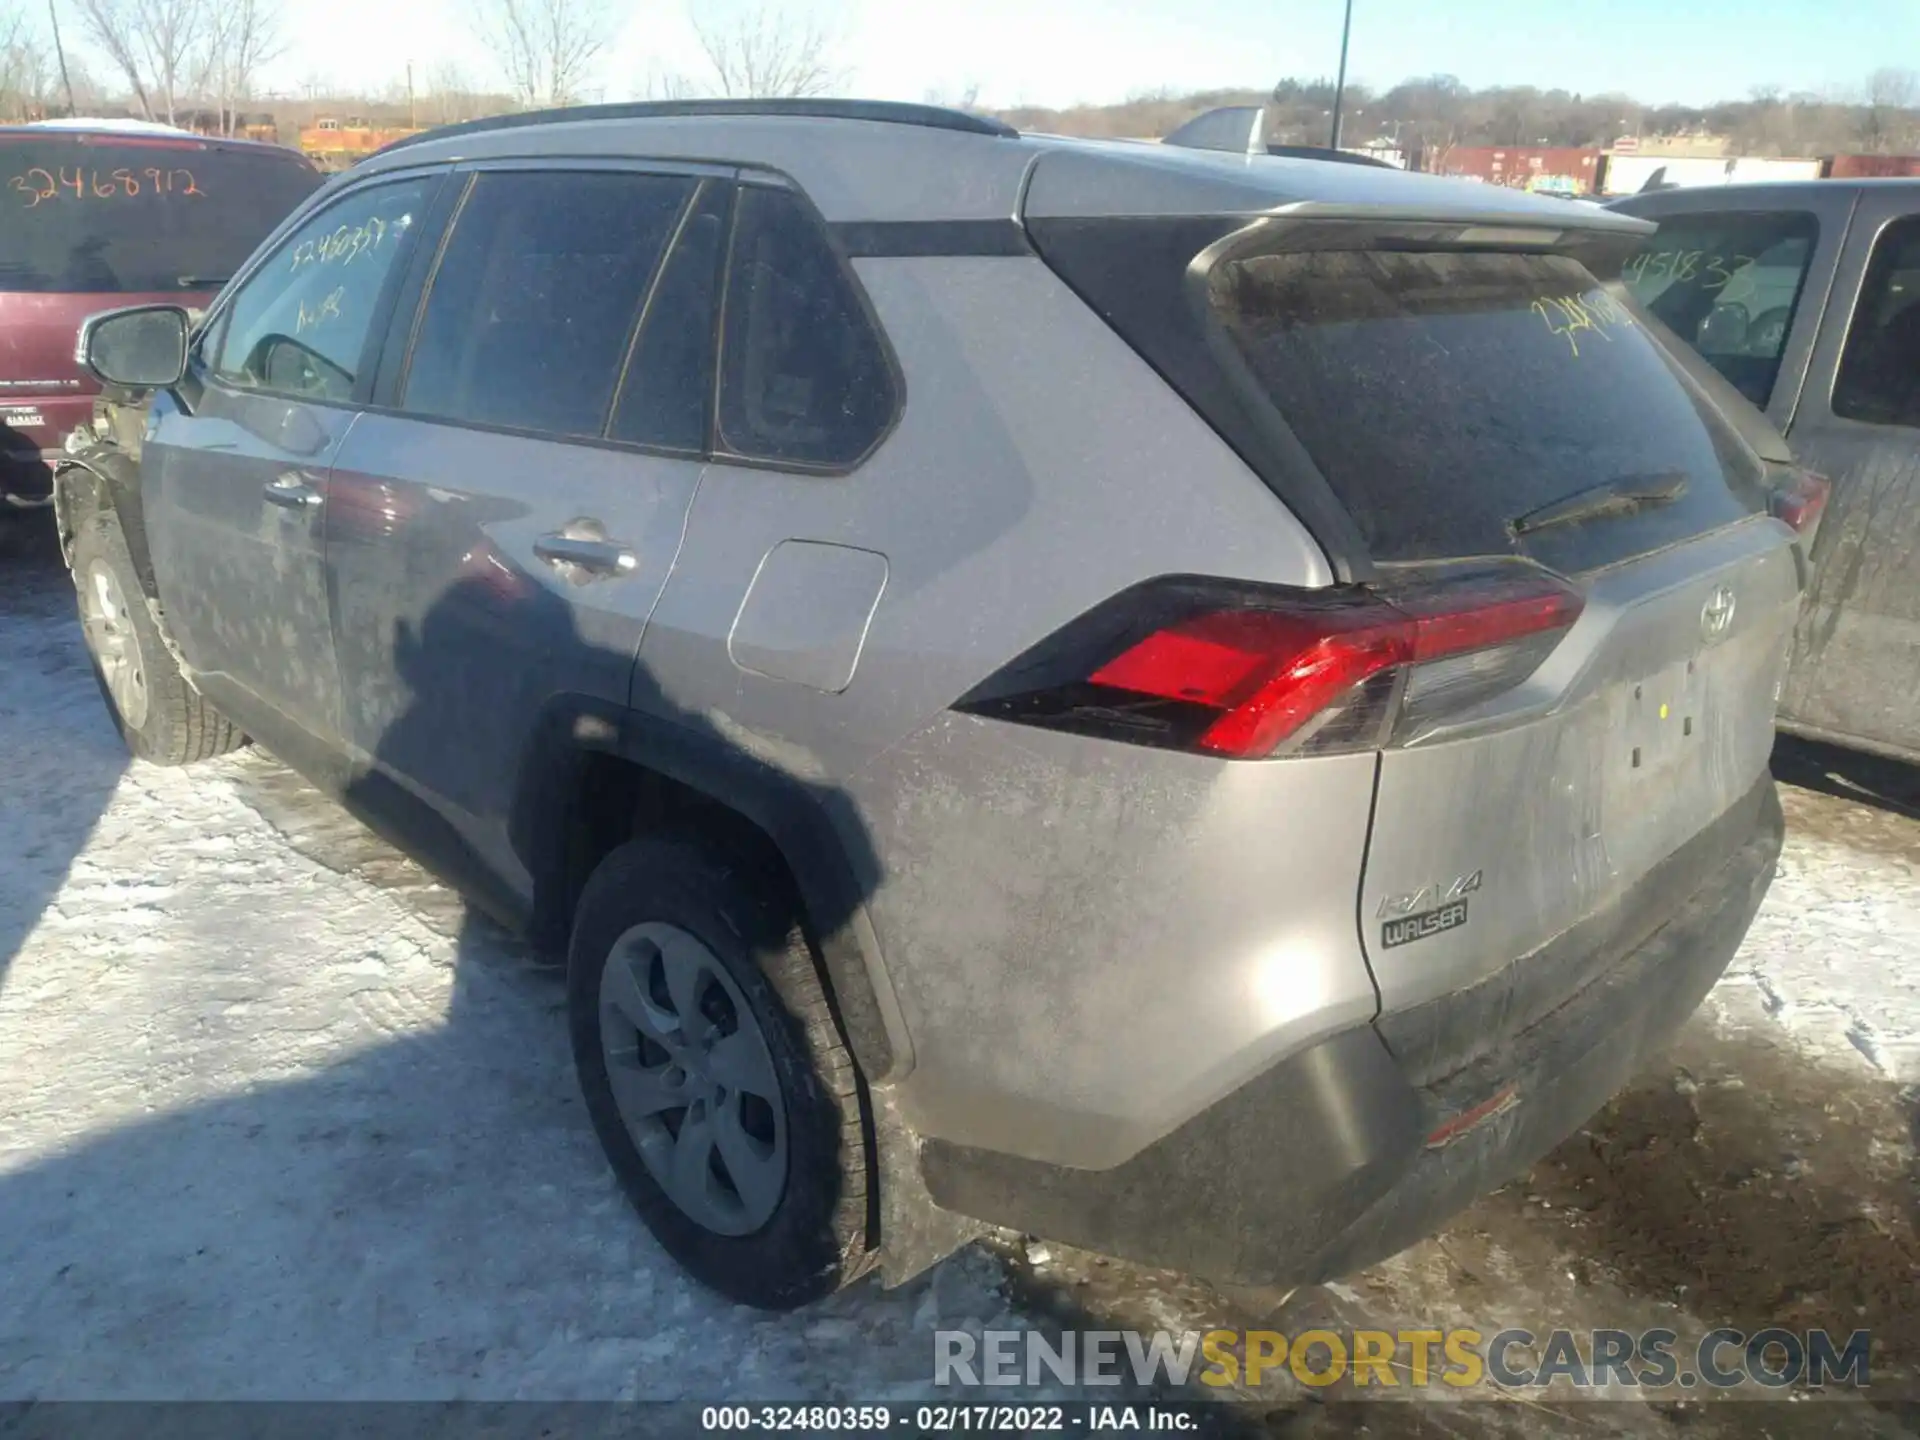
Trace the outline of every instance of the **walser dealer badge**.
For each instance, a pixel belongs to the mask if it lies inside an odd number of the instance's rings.
[[[1463,926],[1468,920],[1468,895],[1480,888],[1482,872],[1476,871],[1443,887],[1431,886],[1410,896],[1388,898],[1381,905],[1382,915],[1402,912],[1383,920],[1381,938],[1382,948],[1393,948]],[[1424,901],[1430,908],[1416,910]]]

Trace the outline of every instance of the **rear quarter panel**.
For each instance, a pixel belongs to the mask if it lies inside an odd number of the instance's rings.
[[[1205,573],[1294,584],[1327,584],[1331,570],[1302,528],[1210,428],[1036,258],[865,259],[854,264],[903,366],[906,400],[898,427],[852,475],[810,476],[715,463],[701,480],[681,555],[643,640],[635,693],[700,717],[736,745],[842,797],[846,852],[872,857],[860,885],[910,1041],[912,1071],[896,1087],[902,1110],[923,1133],[1086,1166],[1116,1163],[1320,1029],[1361,1022],[1375,1006],[1352,921],[1375,759],[1241,767],[958,716],[947,707],[1003,663],[1118,590],[1154,574]],[[743,668],[726,651],[744,596],[768,553],[793,540],[839,545],[886,559],[887,579],[847,687],[838,695]]]

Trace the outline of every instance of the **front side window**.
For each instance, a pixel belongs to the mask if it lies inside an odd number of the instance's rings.
[[[837,468],[857,463],[884,435],[896,406],[895,380],[886,352],[822,227],[790,191],[750,185],[740,192],[727,281],[718,433],[721,447],[736,456],[773,462]]]
[[[1909,218],[1888,225],[1876,241],[1840,363],[1832,404],[1834,414],[1868,423],[1920,427],[1920,219]]]
[[[602,436],[636,324],[665,251],[697,186],[692,178],[605,171],[505,172],[479,175],[460,212],[432,282],[408,369],[402,404],[412,414],[572,437]]]
[[[405,252],[411,232],[420,219],[432,180],[417,178],[360,190],[325,208],[296,230],[235,294],[219,327],[210,362],[214,377],[231,387],[343,403],[351,401],[362,355],[384,286]]]
[[[1818,223],[1811,213],[1800,211],[1687,213],[1666,218],[1623,268],[1623,278],[1636,299],[1694,349],[1757,407],[1767,406],[1818,236]]]

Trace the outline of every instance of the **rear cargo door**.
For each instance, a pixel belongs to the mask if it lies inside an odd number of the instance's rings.
[[[1240,358],[1352,515],[1385,581],[1478,556],[1543,567],[1583,595],[1580,618],[1525,680],[1463,707],[1442,703],[1478,661],[1415,668],[1406,704],[1432,707],[1429,720],[1401,728],[1382,754],[1373,831],[1360,900],[1363,939],[1388,1012],[1482,981],[1613,906],[1751,792],[1767,771],[1774,700],[1800,583],[1787,529],[1765,515],[1766,470],[1679,370],[1617,279],[1602,284],[1581,254],[1475,248],[1342,249],[1334,230],[1309,251],[1249,252],[1221,260],[1210,273],[1209,306]]]

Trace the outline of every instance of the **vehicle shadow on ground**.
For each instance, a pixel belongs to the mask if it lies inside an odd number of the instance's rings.
[[[66,881],[73,863],[105,810],[130,760],[96,687],[81,636],[72,587],[59,555],[50,511],[0,514],[0,990],[5,988],[14,957]]]
[[[589,1124],[570,1061],[563,976],[544,956],[462,906],[393,924],[384,885],[337,825],[294,819],[294,848],[344,877],[293,875],[258,905],[353,906],[354,934],[247,919],[245,897],[209,897],[191,953],[156,997],[131,1060],[110,1035],[59,1058],[73,1084],[98,1068],[123,1089],[107,1113],[127,1116],[0,1174],[0,1398],[424,1398],[868,1399],[929,1384],[935,1327],[1013,1326],[992,1261],[973,1251],[890,1293],[868,1280],[789,1319],[746,1312],[692,1282],[659,1250],[615,1182]],[[499,710],[567,675],[625,672],[632,657],[590,653],[565,603],[523,575],[519,584],[461,579],[394,642],[409,695],[377,753],[412,784],[453,782],[435,758],[461,751],[477,776],[513,730]],[[440,818],[414,816],[414,842],[451,869],[482,863],[474,838]],[[383,772],[332,788],[354,808],[392,822],[399,779]],[[638,703],[703,744],[737,752],[703,717],[677,713],[649,682]],[[841,831],[862,886],[871,884],[872,856],[832,792],[812,795]],[[75,743],[70,726],[22,708],[19,728],[44,731],[48,767]],[[256,756],[221,762],[241,795],[271,763]],[[102,793],[122,763],[101,717],[97,752]],[[76,637],[56,627],[43,645],[74,664]],[[508,695],[480,686],[480,663],[517,684]],[[76,849],[87,831],[78,821],[58,834]],[[846,914],[815,911],[812,924],[832,929]],[[484,797],[457,791],[455,809]]]
[[[1920,768],[1900,761],[1783,734],[1777,737],[1772,759],[1772,771],[1779,781],[1847,800],[1860,801],[1911,819],[1920,819]]]

